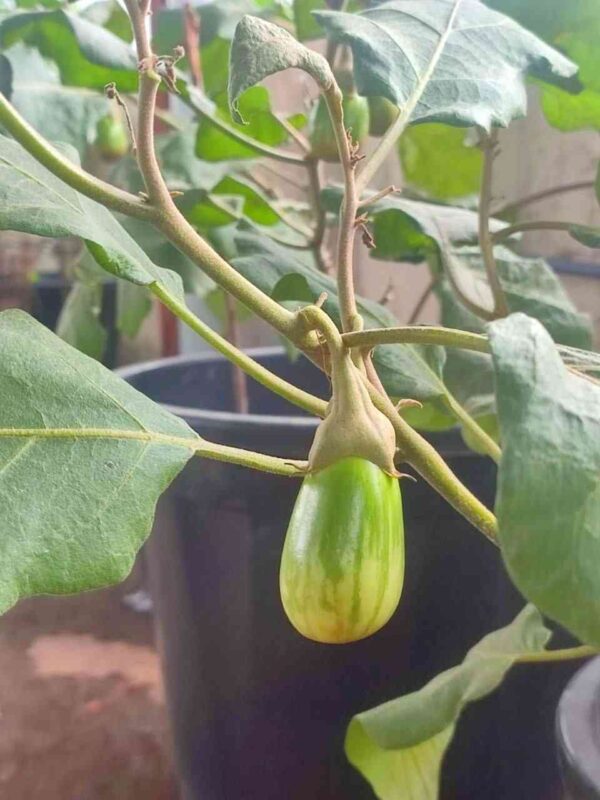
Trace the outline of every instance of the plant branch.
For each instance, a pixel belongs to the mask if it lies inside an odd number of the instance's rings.
[[[138,161],[151,201],[156,207],[155,224],[175,246],[185,254],[222,288],[230,293],[285,336],[296,341],[295,316],[261,291],[241,275],[213,250],[186,220],[177,208],[162,177],[154,149],[154,111],[158,86],[157,77],[152,68],[155,57],[151,50],[144,17],[137,0],[125,0],[131,18],[140,62],[140,82],[138,112]]]
[[[497,231],[492,236],[492,241],[497,242],[501,241],[517,233],[538,230],[558,230],[569,231],[578,224],[564,221],[548,221],[542,220],[536,221],[520,222]]]
[[[509,215],[523,208],[536,203],[546,198],[570,192],[588,189],[593,189],[595,186],[595,181],[581,181],[549,188],[510,202],[496,208],[491,211],[491,216],[498,216]]]
[[[342,94],[335,81],[331,88],[323,93],[332,123],[344,177],[344,196],[340,210],[337,252],[337,279],[342,329],[348,331],[356,329],[359,318],[355,296],[353,266],[353,255],[358,205],[358,195],[355,178],[355,169],[359,156],[344,125],[342,99]]]
[[[594,647],[585,645],[577,646],[577,647],[545,651],[520,655],[517,659],[515,663],[537,663],[560,662],[575,659],[592,657],[600,654],[600,651]]]
[[[91,175],[69,160],[44,139],[38,132],[25,121],[9,102],[4,95],[0,94],[0,123],[36,160],[71,187],[111,209],[140,219],[151,220],[156,217],[156,211],[139,197],[117,188]]]
[[[494,514],[464,486],[433,446],[416,431],[403,419],[387,396],[382,396],[374,387],[369,386],[370,395],[376,407],[388,416],[392,422],[396,433],[397,443],[402,459],[408,463],[453,507],[492,542],[497,544],[497,522]]]
[[[307,461],[287,460],[256,452],[209,442],[199,437],[195,438],[177,437],[151,431],[106,429],[100,428],[46,428],[10,429],[0,428],[0,438],[55,439],[103,439],[136,441],[180,447],[192,451],[195,455],[289,477],[302,477],[307,469]]]
[[[359,196],[370,182],[374,175],[384,162],[397,140],[408,124],[411,116],[432,76],[445,47],[449,36],[452,30],[459,5],[461,0],[456,0],[447,21],[445,29],[441,34],[430,61],[423,73],[419,78],[411,95],[395,120],[381,139],[378,145],[365,162],[357,180],[357,187]]]
[[[286,132],[296,143],[304,154],[308,154],[311,152],[311,148],[310,144],[300,131],[295,128],[285,117],[283,114],[275,113],[274,115],[281,126]]]
[[[408,326],[414,325],[419,317],[428,299],[435,287],[437,282],[437,278],[432,278],[423,291],[412,311],[407,322]]]
[[[153,294],[176,316],[215,349],[259,383],[295,405],[317,416],[324,416],[327,408],[326,402],[294,386],[268,370],[215,331],[207,325],[161,285],[161,284],[153,283],[150,288]]]
[[[393,185],[389,185],[383,189],[374,193],[358,203],[359,208],[362,209],[370,205],[375,203],[389,195],[401,191]]]
[[[221,119],[211,110],[207,109],[208,101],[199,90],[189,86],[186,92],[181,95],[181,100],[200,116],[207,120],[222,132],[241,144],[253,150],[257,155],[297,166],[306,166],[306,162],[303,156],[264,144],[240,131],[232,125]]]
[[[323,251],[323,244],[326,228],[326,212],[322,205],[320,196],[321,186],[321,181],[319,171],[319,161],[315,159],[310,159],[307,161],[309,180],[309,186],[313,207],[315,211],[316,222],[312,239],[312,247],[314,251],[316,263],[320,271],[326,274],[330,273],[330,266],[325,259]]]
[[[450,328],[430,326],[409,326],[403,327],[376,329],[369,329],[357,332],[343,333],[342,338],[345,346],[363,348],[374,347],[381,344],[418,344],[450,346],[485,353],[490,353],[487,338],[483,335]]]
[[[497,129],[493,129],[489,135],[485,134],[481,144],[484,158],[479,206],[479,219],[478,228],[479,242],[488,281],[494,300],[493,318],[508,316],[509,311],[504,290],[500,282],[493,250],[493,241],[489,226],[493,168],[493,163],[497,153]]]
[[[446,392],[444,398],[448,407],[455,417],[470,434],[480,447],[495,463],[499,463],[501,456],[501,450],[497,443],[491,438],[450,392]]]
[[[460,284],[460,279],[454,269],[455,257],[451,250],[450,244],[447,241],[440,251],[440,259],[446,275],[453,291],[464,306],[475,315],[486,321],[493,321],[496,317],[495,311],[486,308],[471,299],[463,290]]]

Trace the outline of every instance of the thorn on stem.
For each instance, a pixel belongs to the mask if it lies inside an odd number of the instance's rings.
[[[414,399],[405,398],[400,400],[396,405],[396,410],[400,412],[406,409],[411,408],[421,408],[423,407],[421,402]]]
[[[316,300],[314,305],[319,308],[322,308],[325,302],[327,301],[328,297],[328,293],[326,292],[322,292]]]
[[[180,93],[176,85],[176,75],[174,65],[181,56],[160,56],[156,58],[154,68],[156,72],[165,83],[169,91],[175,94],[180,94]]]
[[[351,133],[351,129],[346,129],[346,135],[347,139],[349,148],[350,162],[351,167],[354,168],[356,164],[365,158],[365,154],[360,154],[359,151],[360,146],[358,142],[354,142]]]
[[[362,234],[361,238],[364,245],[369,249],[374,249],[376,246],[375,240],[365,224],[361,222],[360,227]]]

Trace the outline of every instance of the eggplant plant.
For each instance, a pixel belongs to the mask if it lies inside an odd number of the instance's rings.
[[[128,14],[105,3],[14,7],[1,13],[0,229],[82,239],[89,260],[134,290],[156,299],[246,375],[310,414],[323,418],[307,461],[293,461],[205,441],[176,417],[18,310],[0,313],[0,606],[5,611],[23,596],[81,592],[123,580],[152,526],[155,503],[191,457],[222,460],[302,481],[282,553],[280,583],[283,607],[301,636],[339,645],[371,634],[402,609],[404,558],[400,468],[426,481],[494,547],[527,604],[511,624],[474,644],[462,662],[415,692],[354,716],[347,730],[346,754],[383,800],[437,798],[442,761],[464,706],[495,690],[513,664],[584,658],[600,649],[600,358],[591,349],[591,322],[574,308],[547,262],[518,255],[518,234],[529,229],[558,229],[592,249],[600,245],[600,231],[573,220],[514,222],[514,212],[539,200],[539,193],[502,208],[493,206],[493,172],[503,129],[526,112],[526,84],[534,82],[549,122],[564,130],[600,125],[600,96],[588,46],[600,25],[593,3],[545,3],[543,15],[517,0],[396,0],[334,4],[317,0],[220,2],[201,8],[200,63],[173,10],[154,14],[152,39],[150,0],[125,0]],[[212,286],[272,327],[283,340],[331,376],[331,397],[316,397],[272,373],[198,318],[186,305],[184,288]],[[429,270],[442,313],[442,326],[400,325],[385,304],[356,295],[354,280],[357,248],[367,248],[374,259],[414,262]],[[479,502],[419,431],[459,425],[468,443],[499,465],[494,511]],[[109,182],[80,167],[72,135],[56,141],[58,108],[70,125],[102,130],[116,155],[124,149],[125,108],[132,110],[128,158],[119,162]],[[275,110],[263,81],[273,75],[296,86],[300,70],[314,89],[313,107],[287,117]],[[41,60],[53,68],[51,85],[40,89],[40,103],[28,102],[24,73]],[[543,615],[579,639],[580,646],[550,650]],[[408,184],[403,192],[385,182],[380,167],[399,156]],[[272,172],[306,188],[306,200],[294,202],[278,194]],[[322,160],[338,162],[341,183],[324,181]],[[164,97],[174,97],[186,114],[164,109]],[[106,117],[105,88],[114,105]],[[477,208],[462,200],[477,192]],[[169,129],[156,134],[156,119]]]

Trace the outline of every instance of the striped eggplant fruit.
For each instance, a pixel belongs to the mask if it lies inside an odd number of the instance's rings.
[[[322,643],[345,643],[362,639],[379,630],[394,613],[401,595],[404,573],[404,536],[401,495],[398,479],[387,474],[378,466],[363,458],[347,457],[305,478],[293,510],[285,540],[280,569],[280,589],[284,609],[292,625],[305,637]]]

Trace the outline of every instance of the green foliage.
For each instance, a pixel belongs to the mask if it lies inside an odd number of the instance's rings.
[[[152,263],[136,243],[126,232],[108,210],[73,190],[52,174],[24,150],[20,145],[4,136],[0,136],[0,229],[20,231],[57,238],[73,235],[82,238],[99,265],[112,274],[139,285],[149,285],[158,281],[177,294],[182,295],[181,281],[177,275]]]
[[[544,260],[521,257],[504,248],[496,248],[496,260],[500,281],[504,289],[510,311],[525,313],[541,322],[558,343],[579,348],[591,347],[591,328],[589,319],[577,311],[552,269]],[[487,424],[493,424],[488,416],[495,413],[494,379],[490,356],[449,347],[444,369],[444,382],[455,397],[476,418],[487,418]],[[440,301],[442,324],[447,327],[478,332],[485,331],[482,321],[465,308],[457,298],[447,279],[442,277],[435,289]],[[489,300],[489,291],[485,277],[485,272],[478,250],[468,249],[457,254],[454,263],[462,289],[474,300],[481,302]]]
[[[304,264],[290,251],[254,234],[241,234],[235,239],[240,256],[232,262],[240,272],[273,298],[285,303],[304,304],[315,301],[322,292],[327,292],[328,296],[323,308],[339,325],[339,307],[336,282],[329,277]],[[385,345],[377,348],[374,354],[374,362],[385,387],[393,396],[414,398],[420,400],[439,400],[446,390],[440,377],[445,357],[444,349],[439,347],[423,347],[412,345]],[[366,328],[392,326],[396,324],[395,319],[389,310],[373,301],[358,297],[359,312],[363,316]]]
[[[519,313],[489,325],[503,453],[499,471],[496,505],[502,554],[512,579],[524,596],[586,643],[600,646],[600,590],[597,578],[597,566],[600,548],[600,385],[571,373],[563,364],[550,336],[538,322]]]
[[[82,156],[95,138],[97,122],[108,112],[109,105],[104,96],[88,89],[62,85],[56,64],[43,58],[36,49],[28,47],[18,42],[0,56],[0,84],[2,90],[22,116],[36,129],[41,130],[50,141],[59,141],[74,146]]]
[[[568,88],[576,67],[567,59],[505,16],[491,10],[476,0],[458,5],[452,0],[396,0],[357,14],[334,12],[318,12],[316,16],[331,38],[352,48],[356,85],[360,94],[383,96],[401,107],[408,107],[411,122],[443,122],[455,125],[477,125],[487,129],[493,124],[507,126],[512,119],[525,113],[524,79],[527,74],[548,82]],[[443,93],[438,87],[443,80]]]
[[[7,311],[0,314],[0,543],[1,551],[0,609],[5,610],[22,597],[41,593],[66,594],[103,586],[123,579],[129,573],[136,553],[150,531],[155,501],[191,456],[197,436],[186,424],[143,396],[95,361],[76,351],[21,311]]]
[[[294,20],[296,36],[299,41],[304,41],[323,37],[323,29],[312,12],[327,9],[325,0],[294,0],[293,5]]]
[[[600,33],[600,12],[596,0],[547,0],[543,3],[533,3],[528,0],[486,0],[487,4],[511,16],[521,24],[564,52],[579,68],[578,74],[583,90],[575,95],[545,84],[540,87],[542,107],[550,124],[565,132],[590,127],[600,129],[600,60],[597,44]]]
[[[461,665],[441,673],[420,690],[356,715],[348,727],[345,747],[349,760],[369,782],[380,800],[437,800],[441,762],[453,735],[456,724],[465,706],[493,692],[519,656],[543,651],[551,633],[544,627],[539,612],[532,606],[527,606],[508,626],[488,635],[469,651]]]
[[[476,242],[478,233],[478,213],[468,209],[415,200],[396,195],[388,196],[368,206],[366,210],[371,221],[375,247],[371,252],[372,257],[386,260],[420,262],[432,255],[436,255],[450,243],[463,244]],[[342,187],[334,186],[325,188],[321,194],[323,205],[328,211],[337,212],[343,195]],[[491,219],[490,226],[491,231],[500,231],[506,223]]]
[[[100,89],[113,80],[122,92],[133,91],[137,85],[136,60],[132,51],[123,40],[101,27],[71,12],[58,9],[53,11],[35,11],[9,16],[0,23],[0,48],[7,48],[17,42],[22,42],[31,47],[37,48],[42,56],[56,62],[62,82],[66,85]]]
[[[209,162],[233,159],[246,159],[256,157],[257,152],[251,142],[247,144],[232,136],[223,125],[218,125],[220,121],[249,139],[274,147],[283,144],[288,138],[288,134],[272,112],[268,90],[262,86],[255,86],[244,93],[239,102],[239,112],[246,124],[234,123],[230,114],[223,104],[226,98],[222,96],[220,105],[212,105],[196,91],[188,87],[188,93],[194,106],[203,111],[198,128],[196,155]]]
[[[446,201],[479,193],[482,167],[482,153],[477,147],[465,145],[465,139],[469,134],[462,130],[439,124],[432,123],[412,126],[405,130],[398,144],[403,176],[409,185],[431,197]]]
[[[314,107],[309,122],[309,138],[312,154],[315,158],[330,162],[339,162],[340,158],[336,140],[326,103],[321,96]],[[364,147],[369,133],[370,113],[367,99],[355,94],[344,95],[342,103],[344,125],[351,133],[352,141],[360,147]]]

